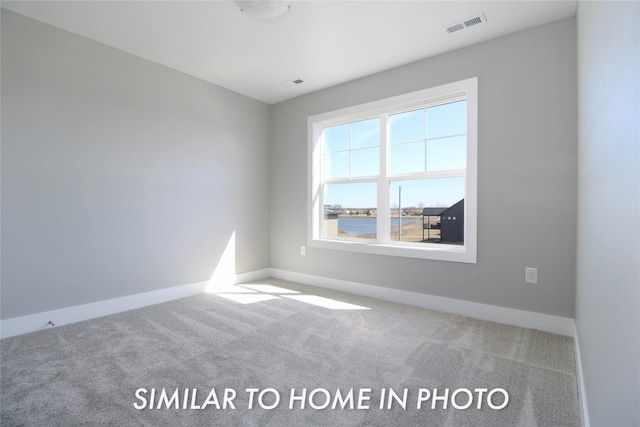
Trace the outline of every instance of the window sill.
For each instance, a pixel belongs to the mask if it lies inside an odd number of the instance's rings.
[[[308,245],[311,247],[334,250],[339,250],[362,253],[390,256],[404,257],[422,259],[477,264],[475,249],[470,247],[470,245],[461,246],[457,245],[435,244],[422,244],[419,246],[412,244],[394,244],[363,241],[358,241],[323,239],[311,239]]]

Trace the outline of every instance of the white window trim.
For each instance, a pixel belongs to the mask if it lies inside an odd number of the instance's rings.
[[[334,250],[343,250],[364,253],[468,263],[477,263],[477,170],[478,100],[477,77],[394,97],[316,115],[308,117],[308,184],[309,188],[308,205],[308,246]],[[320,236],[320,223],[323,219],[324,207],[320,206],[321,200],[321,136],[325,127],[367,119],[382,113],[395,112],[400,110],[451,99],[456,96],[464,96],[467,100],[467,157],[465,199],[465,241],[463,246],[438,243],[418,245],[404,242],[384,243],[373,241],[364,241],[333,239]],[[379,197],[388,198],[387,189],[378,185]],[[381,161],[385,161],[386,150],[381,147]],[[386,232],[379,229],[379,233]]]

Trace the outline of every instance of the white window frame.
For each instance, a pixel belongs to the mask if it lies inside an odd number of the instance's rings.
[[[477,77],[394,97],[316,115],[308,117],[308,178],[309,182],[308,213],[308,246],[334,250],[342,250],[365,253],[468,263],[477,263],[477,170],[478,100]],[[467,135],[464,207],[465,211],[464,222],[465,237],[463,246],[439,243],[414,243],[378,240],[347,240],[321,236],[321,223],[324,219],[324,207],[322,199],[322,140],[324,128],[381,116],[381,131],[386,132],[387,125],[386,120],[389,114],[460,100],[467,99]],[[389,144],[380,147],[381,166],[378,187],[378,213],[384,209],[389,210],[389,191],[385,184],[390,177],[386,175]],[[389,221],[378,220],[378,236],[388,236]],[[386,142],[387,138],[380,139]]]

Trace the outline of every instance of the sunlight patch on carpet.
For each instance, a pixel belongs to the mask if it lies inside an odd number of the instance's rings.
[[[208,289],[207,292],[241,304],[250,304],[272,300],[285,298],[316,306],[334,310],[369,310],[370,308],[316,295],[302,294],[301,292],[269,284],[255,283],[230,286],[220,286],[213,289]]]
[[[369,310],[369,308],[336,300],[317,296],[313,295],[283,295],[283,297],[326,308],[337,310],[344,310],[348,309],[355,310]]]
[[[245,294],[239,293],[241,294],[217,294],[222,297],[241,304],[251,304],[265,301],[275,299],[279,299],[279,297],[271,295],[263,294]]]
[[[272,294],[299,294],[300,292],[284,288],[266,284],[244,284],[237,287],[245,288],[265,293]]]

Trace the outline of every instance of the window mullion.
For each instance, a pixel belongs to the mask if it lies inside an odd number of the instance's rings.
[[[428,119],[428,108],[425,108],[424,111],[425,118],[424,141],[424,169],[422,169],[426,172],[428,171],[427,167],[428,147],[428,136],[427,138],[429,126]]]
[[[378,200],[377,219],[378,241],[384,243],[388,243],[390,234],[389,203],[389,181],[387,177],[389,164],[388,157],[389,151],[388,147],[389,135],[389,115],[385,113],[380,115],[380,173],[378,181]]]

